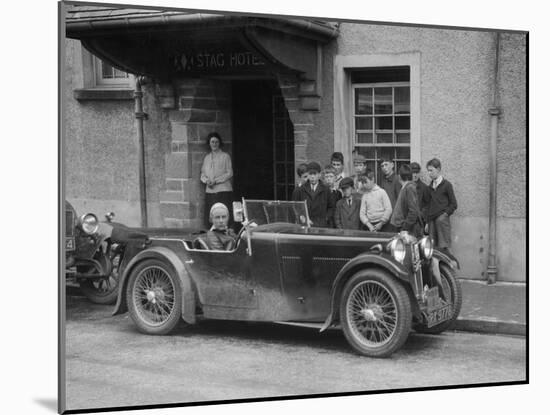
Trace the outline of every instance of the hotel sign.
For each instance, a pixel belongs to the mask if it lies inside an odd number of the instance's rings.
[[[221,51],[213,52],[203,51],[205,52],[182,53],[177,55],[171,56],[171,60],[176,72],[180,73],[193,72],[225,71],[235,69],[247,69],[260,68],[265,65],[265,62],[252,52],[244,51]]]

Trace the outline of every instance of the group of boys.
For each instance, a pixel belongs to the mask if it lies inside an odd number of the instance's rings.
[[[441,175],[441,163],[436,157],[428,162],[426,166],[431,181],[429,185],[420,180],[421,166],[416,162],[401,165],[397,176],[395,173],[393,160],[387,159],[381,160],[380,164],[383,175],[380,187],[376,182],[375,172],[367,168],[366,159],[361,155],[354,156],[354,176],[348,177],[344,172],[344,158],[341,152],[332,153],[330,164],[322,170],[320,164],[314,161],[307,164],[300,164],[297,169],[299,181],[292,195],[292,201],[306,201],[312,226],[387,232],[397,232],[406,231],[418,237],[429,232],[438,248],[448,250],[451,243],[451,229],[449,217],[458,208],[452,184]]]

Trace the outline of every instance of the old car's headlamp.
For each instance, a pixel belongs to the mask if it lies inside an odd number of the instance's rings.
[[[406,254],[405,245],[401,239],[400,238],[396,238],[391,241],[388,245],[389,250],[394,259],[399,262],[402,263],[404,259]]]
[[[431,238],[428,236],[424,236],[420,241],[420,250],[421,254],[425,259],[429,259],[432,257],[433,253],[433,246]]]
[[[87,234],[91,235],[96,233],[98,229],[99,225],[98,219],[95,214],[87,213],[89,214],[82,215],[79,219],[79,223],[82,230]]]

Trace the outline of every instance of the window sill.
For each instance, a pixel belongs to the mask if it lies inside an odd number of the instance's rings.
[[[75,99],[80,101],[85,100],[134,100],[134,91],[130,89],[110,89],[88,88],[82,89],[76,89],[72,92]]]

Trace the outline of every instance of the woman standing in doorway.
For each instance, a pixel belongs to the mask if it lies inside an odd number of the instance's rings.
[[[221,136],[216,132],[208,133],[206,143],[210,151],[204,158],[201,170],[201,181],[206,185],[204,219],[205,223],[209,224],[210,209],[216,203],[222,203],[226,206],[231,206],[233,200],[231,180],[233,176],[232,163],[229,154],[221,150],[223,143]],[[230,212],[230,225],[232,222],[232,217]]]

